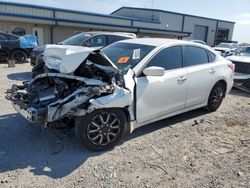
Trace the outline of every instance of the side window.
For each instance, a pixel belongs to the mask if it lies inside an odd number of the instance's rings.
[[[18,27],[14,27],[11,32],[13,34],[20,36],[22,36],[26,34],[25,28],[20,26],[16,26]]]
[[[96,36],[90,39],[87,43],[89,42],[90,43],[90,47],[101,47],[106,46],[106,36],[104,35],[98,35],[100,36]]]
[[[209,62],[214,62],[216,58],[216,55],[213,53],[209,51],[207,51],[207,53],[209,57]]]
[[[164,49],[161,51],[155,56],[153,58],[147,65],[147,67],[154,66],[156,66],[161,67],[166,69],[164,70],[170,70],[180,68],[182,67],[182,50],[180,46],[175,46],[177,47],[171,47]]]
[[[208,56],[205,50],[201,48],[197,47],[187,46],[185,48],[185,58],[186,66],[190,66],[204,64],[209,62]]]
[[[108,36],[109,42],[109,44],[111,44],[118,41],[122,40],[126,39],[125,38],[121,36],[110,35]]]

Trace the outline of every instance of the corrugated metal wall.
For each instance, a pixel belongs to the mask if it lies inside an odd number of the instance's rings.
[[[18,14],[34,16],[38,16],[42,17],[53,18],[53,11],[44,9],[36,8],[27,7],[23,7],[11,5],[1,5],[0,8],[0,12],[5,13],[9,13]]]
[[[132,21],[123,19],[118,19],[110,17],[104,17],[98,16],[86,15],[78,13],[73,13],[58,11],[56,11],[55,15],[57,19],[70,20],[74,21],[89,22],[99,23],[106,24],[121,25],[130,26]]]
[[[155,11],[143,10],[139,10],[139,9],[135,11],[135,10],[124,8],[121,9],[113,14],[114,15],[116,15],[129,18],[134,18],[143,20],[151,22],[160,22],[160,13]]]

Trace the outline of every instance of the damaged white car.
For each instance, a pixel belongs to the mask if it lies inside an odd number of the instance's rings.
[[[94,49],[81,47],[49,45],[45,50],[44,58],[48,73],[41,74],[32,80],[25,82],[20,86],[14,85],[7,92],[6,98],[12,101],[14,108],[30,121],[43,123],[47,126],[58,126],[65,125],[74,128],[78,139],[83,145],[92,150],[103,150],[113,147],[126,133],[130,133],[136,128],[155,121],[201,107],[205,107],[210,111],[217,110],[226,94],[230,91],[233,83],[233,64],[216,53],[203,45],[182,41],[163,39],[132,39],[115,43],[99,51]]]

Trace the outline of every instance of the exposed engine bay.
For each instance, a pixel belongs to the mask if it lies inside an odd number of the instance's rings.
[[[107,58],[98,51],[88,48],[66,46],[48,45],[44,54],[45,63],[49,71],[48,73],[42,74],[29,81],[24,82],[23,85],[13,85],[11,89],[7,90],[6,94],[6,98],[12,102],[15,109],[23,115],[27,119],[32,122],[48,123],[57,121],[67,117],[81,116],[98,108],[105,108],[105,105],[119,101],[119,106],[124,107],[130,105],[131,101],[131,92],[125,88],[124,79],[123,77]]]

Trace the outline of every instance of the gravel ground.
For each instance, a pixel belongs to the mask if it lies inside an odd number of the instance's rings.
[[[12,84],[30,78],[30,67],[28,63],[9,68],[5,64],[0,64],[0,89],[1,93],[0,98],[1,105],[0,112],[0,187],[13,187],[17,186],[24,187],[30,186],[39,187],[162,187],[207,187],[211,188],[216,187],[250,187],[250,95],[237,90],[232,90],[223,103],[220,109],[216,112],[208,114],[203,110],[197,110],[142,127],[134,131],[122,144],[107,152],[90,152],[78,145],[72,132],[42,129],[41,126],[31,124],[14,111],[10,103],[4,99],[4,91]]]

